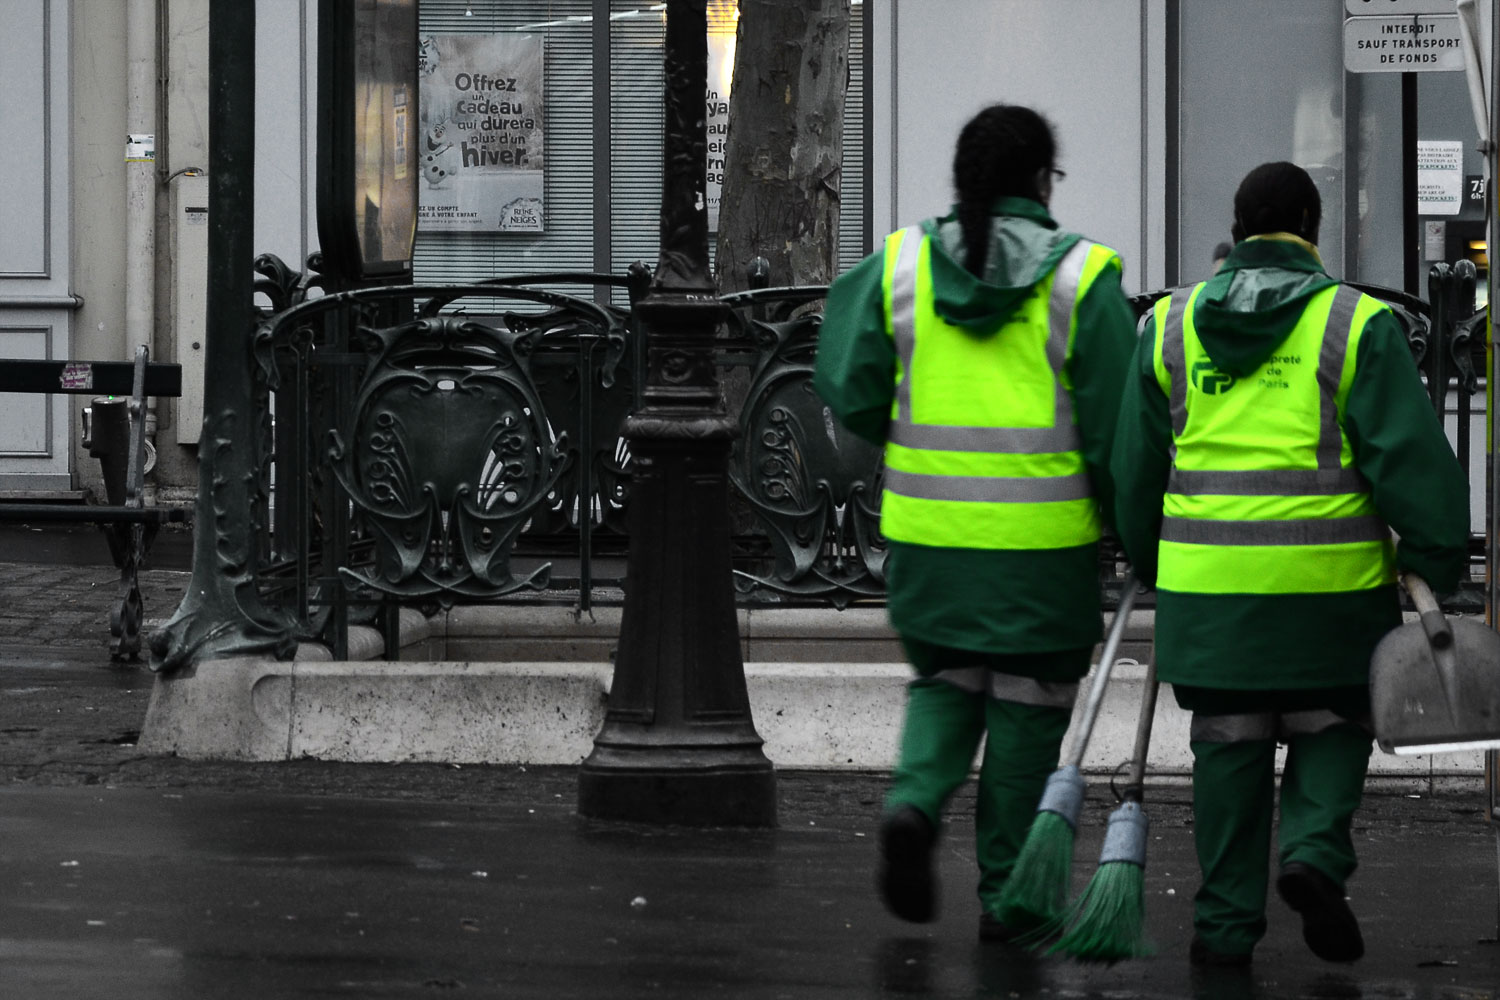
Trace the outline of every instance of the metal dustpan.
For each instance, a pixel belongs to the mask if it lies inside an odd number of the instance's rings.
[[[1384,636],[1373,653],[1370,676],[1373,721],[1378,745],[1387,753],[1414,754],[1500,748],[1500,634],[1474,620],[1445,618],[1425,580],[1411,572],[1402,576],[1421,620],[1404,624]]]

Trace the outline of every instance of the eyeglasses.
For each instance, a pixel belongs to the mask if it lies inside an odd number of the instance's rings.
[[[1047,170],[1055,180],[1060,181],[1066,179],[1066,171],[1055,167],[1048,167]]]

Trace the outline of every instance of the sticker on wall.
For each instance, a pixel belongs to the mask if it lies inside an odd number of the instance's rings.
[[[1424,260],[1429,262],[1442,261],[1446,259],[1446,231],[1447,223],[1440,220],[1428,220],[1423,223]]]
[[[393,88],[392,99],[392,135],[394,139],[393,159],[394,163],[394,178],[399,181],[408,178],[408,161],[409,151],[407,147],[408,112],[407,89],[403,84]]]
[[[125,162],[129,163],[136,162],[154,163],[155,153],[155,139],[154,134],[133,134],[127,134],[125,149]]]
[[[64,391],[92,390],[93,386],[93,373],[91,363],[68,363],[62,368],[59,378],[59,388]]]

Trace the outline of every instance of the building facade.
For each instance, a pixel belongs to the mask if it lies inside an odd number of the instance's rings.
[[[1373,0],[851,0],[851,73],[845,111],[839,264],[849,267],[894,227],[947,210],[952,142],[963,120],[996,100],[1032,104],[1055,122],[1066,177],[1053,196],[1059,222],[1115,247],[1125,259],[1127,290],[1147,291],[1207,277],[1216,244],[1228,239],[1232,191],[1247,169],[1266,160],[1292,159],[1312,172],[1324,194],[1323,258],[1335,276],[1400,289],[1430,261],[1482,256],[1484,201],[1471,195],[1486,172],[1464,72],[1348,72],[1345,18]],[[0,223],[0,357],[128,360],[136,343],[184,366],[185,396],[158,404],[154,424],[158,499],[186,503],[195,496],[203,347],[208,145],[207,0],[6,0],[0,17]],[[419,227],[413,271],[417,281],[450,281],[550,271],[622,271],[636,260],[655,263],[661,170],[663,4],[642,0],[422,0],[421,35],[523,38],[541,57],[531,82],[541,96],[540,222],[510,230]],[[316,250],[317,0],[257,0],[255,219],[256,246],[297,266]],[[79,397],[0,396],[0,492],[28,498],[97,489],[97,469],[77,443]],[[1455,205],[1426,200],[1413,230],[1402,160],[1414,147],[1446,155],[1438,181],[1463,193]],[[712,0],[711,55],[721,70],[733,37],[733,0]],[[439,150],[428,121],[419,154]]]

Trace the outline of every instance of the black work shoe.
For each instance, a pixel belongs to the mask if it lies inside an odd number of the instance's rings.
[[[884,821],[879,834],[882,859],[878,875],[878,886],[884,903],[891,912],[902,920],[919,923],[933,921],[937,910],[935,881],[932,870],[931,854],[937,831],[923,813],[913,806],[905,806],[890,814]]]
[[[1329,962],[1354,962],[1364,954],[1362,935],[1356,918],[1345,899],[1342,888],[1326,875],[1309,865],[1299,862],[1289,862],[1282,867],[1276,886],[1280,897],[1303,918],[1303,940],[1317,957]]]
[[[987,912],[981,912],[979,920],[979,937],[981,941],[1002,943],[1009,944],[1018,942],[1026,932],[1011,927]]]
[[[1239,953],[1214,951],[1200,938],[1196,936],[1191,941],[1189,952],[1190,965],[1201,967],[1248,967],[1252,961],[1252,952]]]

